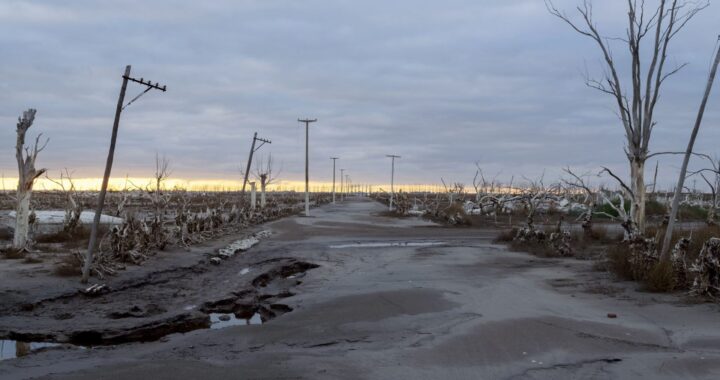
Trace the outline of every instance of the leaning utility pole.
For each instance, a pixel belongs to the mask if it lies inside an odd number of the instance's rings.
[[[340,158],[336,157],[332,157],[329,159],[333,160],[333,175],[332,194],[332,203],[336,205],[336,194],[335,190],[336,172],[336,161]]]
[[[391,189],[389,207],[389,211],[393,211],[394,188],[394,163],[396,158],[401,158],[401,156],[393,155],[387,155],[385,156],[391,158],[392,161],[391,166]]]
[[[271,144],[271,141],[257,137],[257,132],[255,132],[253,138],[251,148],[249,153],[249,157],[245,173],[244,174],[244,179],[242,189],[242,194],[244,195],[247,182],[248,182],[248,176],[251,169],[251,165],[253,156],[255,152],[261,148],[265,143]],[[256,141],[261,141],[262,143],[256,149]]]
[[[153,89],[159,90],[165,92],[167,86],[160,86],[158,82],[153,84],[151,81],[145,81],[144,78],[137,79],[130,77],[131,70],[131,66],[127,64],[124,74],[115,114],[109,150],[103,179],[99,195],[97,208],[91,228],[91,233],[86,256],[82,271],[82,282],[86,283],[89,278],[93,255],[97,240],[97,234],[103,208],[112,167],[119,126],[120,117],[123,110],[138,99],[143,95]],[[128,81],[134,82],[146,86],[146,89],[125,105],[123,106],[125,97]]]
[[[668,223],[661,250],[661,261],[668,262],[670,259],[670,246],[672,243],[672,236],[679,205],[680,198],[686,176],[688,164],[693,151],[694,144],[701,124],[708,99],[709,98],[720,60],[720,47],[716,54],[709,76],[705,91],[691,135],[684,158],[679,177],[677,186],[674,193],[673,201]],[[720,35],[717,40],[720,41]]]
[[[305,123],[306,131],[306,135],[305,164],[305,215],[306,217],[310,215],[309,198],[309,124],[312,123],[317,122],[317,119],[298,119],[298,123],[299,122]]]

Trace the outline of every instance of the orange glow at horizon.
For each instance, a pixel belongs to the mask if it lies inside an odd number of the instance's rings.
[[[208,179],[181,179],[171,178],[163,182],[163,189],[183,189],[191,191],[240,191],[242,187],[242,181],[234,180]],[[139,188],[154,187],[154,178],[148,177],[114,178],[110,177],[108,189],[112,191],[131,190]],[[394,184],[395,191],[414,192],[440,192],[444,189],[439,185],[409,184]],[[305,188],[305,181],[279,181],[268,186],[268,191],[290,191],[303,192]],[[72,180],[77,190],[92,191],[101,189],[102,178],[77,178]],[[62,190],[60,185],[45,178],[40,178],[35,182],[34,191],[43,191]],[[310,192],[332,192],[332,182],[314,182],[310,181]],[[17,188],[18,178],[0,178],[0,190],[13,191]],[[356,184],[358,190],[365,189],[369,186],[373,192],[390,190],[389,184]],[[62,182],[66,189],[70,187],[70,182],[66,180]],[[340,182],[335,185],[336,192],[340,193]],[[251,189],[249,183],[245,190]]]

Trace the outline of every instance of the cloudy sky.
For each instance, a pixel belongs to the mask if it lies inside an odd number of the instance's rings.
[[[7,177],[17,176],[13,150],[16,118],[28,106],[39,110],[31,135],[41,132],[52,140],[38,163],[56,173],[64,167],[75,171],[76,178],[101,176],[124,65],[132,63],[133,75],[167,84],[168,93],[150,92],[123,113],[113,175],[150,176],[156,151],[172,160],[174,177],[202,179],[234,179],[246,157],[253,131],[274,142],[260,151],[273,154],[286,180],[303,179],[304,132],[296,118],[306,116],[320,119],[311,128],[311,176],[320,182],[331,179],[331,156],[341,156],[340,167],[347,168],[355,183],[388,183],[390,153],[403,156],[397,163],[397,181],[405,183],[436,183],[441,179],[471,183],[477,160],[488,174],[507,180],[512,176],[557,176],[560,168],[569,165],[580,171],[598,169],[602,164],[627,174],[623,146],[623,130],[615,116],[612,100],[584,86],[583,73],[602,74],[597,47],[548,14],[542,0],[364,0],[318,0],[114,1],[80,0],[70,2],[1,0],[0,11],[0,171]],[[657,110],[657,127],[650,146],[653,151],[684,150],[697,109],[720,27],[720,4],[711,4],[673,43],[670,65],[688,62],[689,66],[668,82]],[[696,151],[720,155],[720,96],[712,97]],[[624,0],[597,1],[595,12],[601,29],[612,37],[624,34]],[[661,182],[669,184],[680,166],[678,157],[661,160]],[[556,5],[569,11],[582,0],[557,0]],[[129,99],[142,90],[138,85],[128,87]],[[619,44],[615,46],[618,59],[628,54]]]

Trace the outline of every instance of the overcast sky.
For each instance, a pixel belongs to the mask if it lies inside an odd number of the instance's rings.
[[[97,1],[30,1],[0,0],[0,172],[16,177],[14,151],[16,118],[28,106],[39,109],[31,135],[42,132],[52,140],[37,164],[54,172],[67,166],[79,177],[96,177],[102,174],[122,73],[126,64],[133,64],[132,75],[167,84],[168,93],[150,92],[123,113],[113,175],[150,176],[156,151],[171,158],[175,177],[218,179],[237,177],[240,164],[245,161],[253,131],[274,142],[260,150],[283,165],[283,179],[303,179],[304,131],[296,121],[299,116],[320,119],[311,128],[311,178],[323,182],[331,178],[331,156],[341,156],[339,167],[347,168],[354,182],[388,183],[390,165],[385,153],[402,155],[396,166],[399,183],[437,183],[442,176],[447,181],[471,182],[477,160],[489,175],[538,177],[544,170],[552,178],[567,164],[580,170],[597,170],[602,164],[627,174],[623,130],[614,113],[612,99],[584,86],[584,71],[601,76],[599,49],[546,11],[543,0],[363,0]],[[653,151],[684,150],[703,90],[720,26],[720,4],[712,4],[672,43],[670,65],[688,62],[689,66],[668,82],[657,110],[657,126],[650,146]],[[720,155],[720,96],[711,97],[696,151]],[[612,37],[624,34],[625,1],[595,1],[600,29]],[[670,184],[681,161],[676,157],[661,161],[661,182]],[[557,6],[571,11],[581,0],[557,0]],[[132,98],[143,89],[131,83],[127,97]],[[615,45],[617,59],[628,55],[622,46]]]

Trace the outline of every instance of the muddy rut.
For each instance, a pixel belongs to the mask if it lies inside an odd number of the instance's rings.
[[[166,335],[211,327],[210,313],[234,314],[236,318],[248,319],[258,313],[263,322],[293,310],[290,306],[282,303],[283,299],[293,296],[293,288],[301,283],[306,271],[319,266],[288,257],[279,257],[244,265],[232,259],[218,266],[203,260],[195,266],[153,273],[139,281],[122,285],[95,296],[89,296],[79,292],[30,304],[11,305],[0,312],[0,339],[10,339],[20,341],[67,343],[86,346],[119,344],[128,342],[157,340]]]

